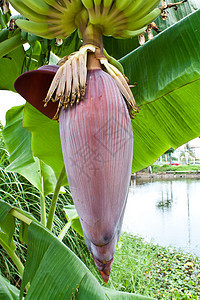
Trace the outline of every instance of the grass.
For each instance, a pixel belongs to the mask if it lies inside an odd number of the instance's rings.
[[[21,175],[11,172],[6,172],[5,167],[9,164],[8,159],[8,153],[5,147],[1,134],[1,127],[0,130],[0,199],[5,201],[30,213],[37,219],[40,220],[40,196],[38,190],[33,186]],[[64,238],[63,242],[88,265],[92,261],[89,254],[84,240],[74,231],[70,229]],[[63,209],[63,207],[72,202],[71,196],[67,189],[65,194],[59,194],[56,211],[54,219],[53,233],[57,236],[67,221]],[[0,245],[0,272],[13,284],[18,286],[19,277],[19,273],[9,257],[2,247]],[[21,243],[18,237],[19,235],[19,223],[18,221],[14,237],[17,248],[16,253],[24,264],[26,260],[26,245]],[[46,196],[46,209],[48,214],[52,197],[52,195]],[[94,268],[93,263],[90,268]]]
[[[170,247],[166,248],[151,244],[152,243],[146,243],[143,239],[123,233],[116,250],[113,266],[108,286],[117,290],[136,293],[151,296],[157,299],[200,299],[200,258],[176,250]],[[8,154],[2,139],[0,135],[0,198],[33,214],[39,221],[40,217],[39,196],[38,191],[23,177],[19,175],[5,170],[5,166],[8,165]],[[100,282],[103,285],[105,285],[101,278],[87,249],[85,242],[77,233],[70,229],[64,238],[64,242],[72,251],[78,255]],[[18,272],[6,253],[0,246],[0,272],[13,284],[20,287],[20,280]],[[68,203],[73,202],[68,191],[64,194],[59,195],[58,203],[54,220],[53,232],[56,236],[66,223],[63,207]],[[18,225],[14,236],[17,248],[16,252],[24,264],[26,258],[26,246],[19,241],[18,236],[19,227]],[[51,200],[51,195],[46,197],[47,211],[48,212]]]
[[[120,240],[116,251],[112,270],[109,285],[118,290],[146,295],[153,297],[156,299],[200,299],[200,258],[180,251],[171,247],[163,247],[145,242],[142,238],[133,236],[129,234],[123,233]]]
[[[152,165],[152,172],[155,173],[163,173],[167,171],[177,171],[181,172],[182,170],[182,172],[187,171],[200,171],[200,165],[186,165],[172,166],[165,164],[163,166],[157,165]]]

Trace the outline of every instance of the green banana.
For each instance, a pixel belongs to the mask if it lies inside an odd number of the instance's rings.
[[[68,35],[72,33],[77,27],[75,24],[75,16],[70,13],[70,11],[68,12],[64,12],[66,13],[62,15],[61,19],[55,19],[47,18],[47,22],[52,25],[51,26],[52,30],[55,32],[59,25],[60,28],[62,28],[63,34],[66,32],[68,33]]]
[[[161,10],[158,8],[156,8],[148,14],[146,15],[142,18],[138,20],[131,20],[131,18],[128,19],[127,28],[127,30],[131,30],[131,31],[140,29],[140,28],[144,27],[144,26],[149,24],[153,21],[161,14]]]
[[[95,15],[94,6],[93,0],[81,0],[83,5],[84,5],[84,6],[88,11],[90,21],[94,19],[95,19]]]
[[[81,0],[86,9],[90,10],[91,9],[92,9],[94,4],[93,1],[94,0]]]
[[[123,12],[125,16],[125,17],[129,17],[130,16],[138,13],[146,3],[148,1],[146,0],[135,0],[131,2],[129,6],[126,7],[123,11]],[[147,0],[149,1],[151,0]]]
[[[10,2],[14,9],[18,11],[21,14],[27,18],[35,22],[44,23],[45,23],[47,19],[46,16],[42,15],[39,14],[34,11],[27,6],[21,1],[17,0],[11,0]]]
[[[103,19],[108,15],[110,10],[111,10],[113,2],[112,0],[103,0],[102,8],[102,12],[101,15]]]
[[[123,18],[125,21],[126,17],[124,14],[124,12],[119,10],[116,6],[116,1],[114,1],[111,6],[111,7],[107,16],[108,18],[108,22],[111,22],[109,21],[113,22],[113,21],[117,22],[118,21],[118,17],[119,19]]]
[[[94,2],[95,7],[96,6],[100,6],[101,4],[101,0],[93,0]]]
[[[82,1],[80,0],[72,0],[74,1],[68,0],[63,0],[62,3],[59,1],[60,8],[61,7],[65,9],[69,9],[73,6],[81,6],[83,7]],[[55,4],[54,7],[56,8]]]
[[[88,15],[87,11],[82,4],[82,2],[78,0],[79,1],[74,1],[70,2],[67,9],[65,9],[57,21],[57,24],[61,24],[63,29],[63,34],[66,30],[68,33],[68,35],[74,31],[77,27],[77,25],[75,24],[77,17],[80,13],[84,11],[86,13],[82,15],[87,15],[87,21],[88,19]],[[51,21],[55,23],[55,20]]]
[[[95,13],[92,17],[90,15],[90,22],[94,25],[98,25],[102,27],[103,34],[108,35],[106,36],[112,35],[112,33],[116,31],[113,29],[117,26],[117,22],[121,22],[125,23],[124,16],[118,12],[114,6],[114,2],[111,0],[103,0],[101,4],[101,7],[99,6],[98,8],[102,8],[101,9],[98,14],[95,10]],[[114,17],[112,13],[114,12],[115,13],[117,12],[118,17]],[[95,9],[97,8],[96,6],[95,5]],[[110,13],[111,11],[111,15]]]
[[[42,0],[21,0],[21,2],[22,2],[28,6],[29,8],[42,15],[48,15],[49,10],[50,8],[48,4]]]
[[[68,6],[70,2],[67,0],[63,1],[59,0],[60,1],[54,0],[42,0],[45,1],[50,7],[51,5],[51,9],[54,8],[57,10],[62,12],[64,8],[68,7]],[[80,1],[82,0],[78,0]]]
[[[112,4],[113,0],[103,0],[103,7],[108,8],[110,8]]]
[[[116,35],[119,29],[118,29],[119,27],[121,31],[122,29],[122,31],[126,29],[127,25],[127,23],[125,19],[118,20],[117,22],[113,18],[113,20],[105,18],[103,25],[103,34],[107,36],[115,36],[115,33]]]
[[[113,1],[111,0],[103,0],[102,9],[102,13],[101,14],[104,19],[107,15],[108,15],[109,11],[111,8]]]
[[[110,12],[103,20],[103,25],[106,30],[106,35],[113,35],[115,32],[116,34],[116,27],[121,26],[126,27],[122,29],[126,29],[127,19],[128,18],[124,17],[123,13],[120,13],[114,17],[112,13],[111,15]],[[109,34],[108,33],[109,31]]]
[[[72,0],[67,8],[69,11],[75,15],[77,15],[84,7],[81,1],[79,0],[74,0],[73,2]]]
[[[120,0],[116,0],[115,2],[116,8],[120,11],[122,11],[128,7],[128,5],[132,3],[133,2],[135,1],[131,0],[122,0],[124,1]]]
[[[69,2],[70,3],[72,1],[68,0],[59,0],[55,2],[59,3],[59,5],[61,5],[63,7],[67,6]],[[75,1],[77,0],[73,0]],[[82,0],[78,0],[80,1]]]
[[[141,29],[132,31],[128,30],[123,30],[122,32],[118,32],[115,36],[112,37],[115,37],[119,39],[128,39],[139,35],[144,32],[147,28],[147,26],[146,26],[142,28]]]
[[[16,25],[21,29],[27,32],[43,37],[49,39],[55,38],[56,36],[51,33],[50,34],[49,28],[49,24],[43,23],[38,23],[31,21],[19,19],[17,20],[16,21]]]
[[[46,3],[51,6],[54,7],[55,4],[57,4],[59,3],[55,0],[45,0]]]
[[[77,14],[76,13],[75,19],[74,21],[77,28],[81,28],[82,27],[86,24],[88,24],[89,18],[88,12],[85,8],[82,10]]]
[[[161,0],[149,0],[135,16],[135,20],[137,20],[143,17],[149,13],[155,8],[157,7],[160,1]],[[130,17],[132,17],[131,15]]]
[[[59,39],[64,39],[71,34],[70,33],[70,32],[63,31],[63,28],[60,26],[54,26],[50,27],[49,25],[49,33],[53,35],[55,37]]]
[[[101,13],[101,0],[93,0],[94,2],[94,8],[97,19],[99,15],[100,17]]]

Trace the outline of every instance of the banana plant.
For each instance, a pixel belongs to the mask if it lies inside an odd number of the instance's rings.
[[[129,53],[131,47],[136,44],[136,40],[118,41],[108,37],[104,38],[104,45],[113,56],[117,46],[121,49],[120,53],[126,55],[120,60],[131,83],[137,82],[134,92],[135,100],[121,71],[121,65],[104,51],[102,34],[126,39],[139,34],[144,38],[143,32],[147,29],[147,35],[150,37],[147,25],[161,14],[165,19],[167,6],[162,1],[162,6],[156,7],[160,1],[121,1],[61,1],[34,1],[22,2],[11,0],[12,5],[30,21],[19,17],[14,23],[20,27],[25,38],[22,43],[28,40],[36,34],[41,36],[39,43],[43,45],[38,66],[45,58],[50,59],[50,55],[43,55],[51,48],[56,54],[65,52],[66,45],[70,46],[68,37],[61,50],[55,50],[55,38],[64,39],[78,27],[78,33],[73,33],[72,43],[75,51],[80,44],[79,35],[83,40],[83,46],[79,51],[61,60],[60,67],[53,75],[51,84],[45,86],[45,99],[41,96],[31,103],[39,110],[44,111],[40,104],[44,99],[48,108],[51,104],[56,119],[60,119],[61,143],[59,139],[58,123],[43,115],[28,103],[24,109],[23,124],[31,133],[33,156],[39,158],[58,175],[58,165],[63,164],[63,152],[68,178],[75,204],[81,218],[81,223],[86,241],[103,279],[108,282],[115,246],[118,239],[126,201],[132,154],[131,148],[133,148],[133,159],[132,170],[137,171],[149,165],[170,147],[176,148],[187,141],[199,135],[199,110],[198,106],[199,84],[199,34],[198,30],[200,10],[194,5],[188,6],[186,2],[185,15],[193,9],[193,13],[157,36],[151,41]],[[79,176],[80,170],[84,173],[87,164],[91,165],[92,161],[85,161],[82,157],[85,147],[89,154],[99,164],[97,170],[99,172],[102,162],[109,161],[106,174],[110,174],[106,183],[102,175],[96,181],[101,182],[105,191],[113,190],[109,201],[102,196],[96,183],[89,179],[89,184]],[[31,102],[31,95],[36,91],[30,89],[27,97],[27,84],[23,85],[29,76],[38,76],[40,70],[21,75],[14,86]],[[88,106],[88,99],[102,99],[101,91],[107,100],[115,94],[116,103],[107,101],[101,108]],[[123,168],[116,169],[109,165],[110,159],[108,152],[114,153],[118,152],[114,166],[119,162],[126,163],[127,174],[119,174]],[[123,177],[124,183],[116,198],[114,185],[121,182]],[[46,80],[45,74],[41,80],[37,80],[38,90],[42,89]],[[33,54],[31,49],[28,59],[28,67],[32,66]],[[108,153],[96,152],[98,145],[105,147]],[[104,88],[111,78],[103,79],[106,71],[114,80]],[[112,175],[111,170],[119,175],[115,178],[116,182],[111,181]],[[13,43],[12,36],[1,43]],[[87,116],[91,123],[84,119],[84,111],[90,112]],[[133,134],[130,128],[130,119],[128,113],[133,117],[132,124]],[[109,218],[116,207],[117,209],[109,225]],[[94,124],[98,124],[97,130],[92,131]],[[52,39],[53,42],[45,42],[45,38]],[[89,215],[86,207],[92,208]],[[7,55],[2,49],[3,59]],[[113,135],[117,132],[121,132],[118,137]],[[111,184],[111,188],[106,187],[107,182]],[[94,136],[98,144],[93,143]],[[92,226],[98,221],[98,227]],[[92,192],[88,197],[88,189]],[[106,109],[110,114],[105,114]],[[120,124],[126,124],[124,128]],[[80,131],[82,136],[78,138]],[[88,179],[88,173],[84,176]],[[104,122],[100,121],[105,117]]]

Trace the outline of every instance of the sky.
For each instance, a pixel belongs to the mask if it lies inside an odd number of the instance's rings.
[[[4,127],[5,123],[5,119],[6,111],[10,109],[11,107],[21,105],[25,103],[25,100],[18,94],[10,91],[2,90],[0,92],[0,120]]]
[[[0,90],[0,121],[4,126],[5,124],[5,117],[6,111],[10,109],[11,107],[21,105],[25,103],[25,101],[19,94],[9,91],[4,90]],[[18,14],[11,6],[10,4],[10,6],[12,14]]]

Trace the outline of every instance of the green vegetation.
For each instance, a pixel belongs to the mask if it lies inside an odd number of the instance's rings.
[[[152,172],[155,173],[163,173],[167,171],[176,171],[183,172],[187,171],[190,172],[195,171],[200,172],[200,165],[181,165],[175,166],[177,165],[171,165],[171,166],[167,164],[165,164],[161,166],[159,165],[152,165]]]
[[[144,295],[148,295],[157,299],[183,299],[200,299],[200,258],[192,255],[184,253],[171,247],[163,247],[145,242],[142,238],[133,236],[123,233],[120,241],[119,241],[114,260],[112,271],[110,278],[110,286],[123,291],[139,293]]]
[[[3,142],[0,127],[0,199],[25,211],[30,212],[38,221],[40,218],[40,196],[39,191],[22,176],[12,172],[8,172],[4,169],[8,164],[8,153]],[[73,229],[70,229],[65,236],[63,241],[85,264],[91,264],[92,260],[90,259],[90,255],[87,249],[85,242]],[[72,204],[72,198],[67,188],[65,194],[59,194],[56,211],[54,219],[53,234],[58,235],[66,223],[67,222],[63,208],[68,204]],[[21,280],[17,269],[14,265],[4,249],[0,245],[0,274],[2,273],[11,283],[18,286]],[[14,238],[17,248],[16,253],[24,264],[26,260],[26,245],[21,243],[19,239],[19,223],[16,227]],[[50,205],[52,199],[52,195],[46,196],[46,208],[48,214]]]

